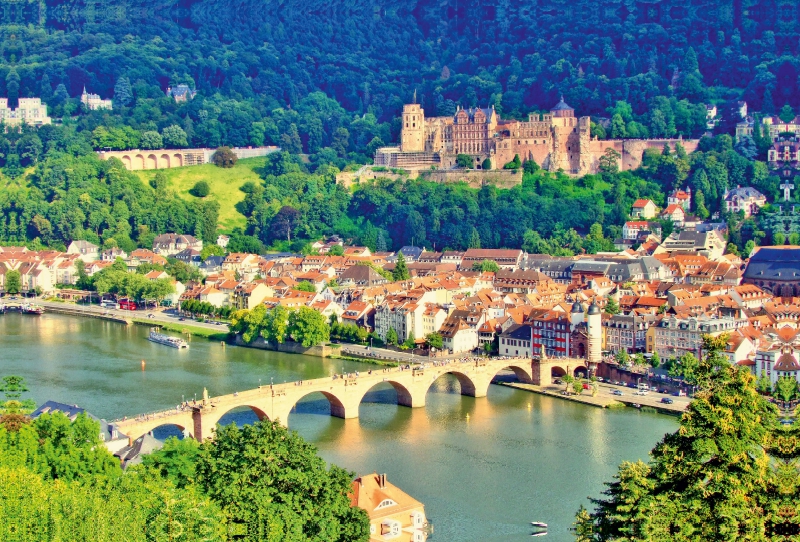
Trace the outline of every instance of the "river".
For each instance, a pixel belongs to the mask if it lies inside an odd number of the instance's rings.
[[[604,481],[610,481],[622,460],[646,459],[648,450],[667,432],[677,429],[677,418],[630,409],[605,410],[494,385],[484,399],[457,395],[457,381],[444,377],[434,382],[422,410],[396,406],[394,390],[376,388],[361,405],[360,418],[345,420],[328,416],[328,401],[310,396],[289,417],[289,427],[315,444],[325,459],[362,475],[378,471],[423,503],[435,530],[430,542],[519,542],[530,539],[529,521],[544,521],[550,525],[547,541],[574,540],[568,529],[580,504],[588,505],[587,496],[599,497]],[[50,399],[80,405],[99,417],[108,419],[172,407],[184,398],[200,397],[205,386],[213,396],[266,384],[325,376],[344,371],[368,370],[372,365],[227,346],[201,339],[192,339],[190,349],[179,351],[146,341],[146,327],[49,314],[39,317],[10,313],[0,316],[0,375],[23,375],[37,404]],[[245,423],[256,418],[250,411],[230,413],[225,419]]]

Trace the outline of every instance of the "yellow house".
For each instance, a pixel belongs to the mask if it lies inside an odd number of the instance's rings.
[[[366,511],[370,520],[370,542],[394,541],[399,542],[424,542],[427,538],[430,528],[426,518],[423,504],[417,501],[394,485],[387,482],[385,474],[375,474],[357,478],[352,485],[351,502],[352,506],[358,506]]]

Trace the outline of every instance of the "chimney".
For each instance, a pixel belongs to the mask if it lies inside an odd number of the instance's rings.
[[[379,475],[379,486],[381,489],[385,489],[386,487],[386,473]]]

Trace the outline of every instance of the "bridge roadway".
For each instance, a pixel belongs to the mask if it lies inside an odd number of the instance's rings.
[[[397,392],[398,404],[413,408],[424,407],[428,390],[434,381],[445,374],[452,374],[459,380],[462,395],[484,398],[494,377],[504,369],[511,369],[522,383],[550,384],[551,366],[561,366],[562,373],[585,369],[585,361],[577,359],[558,359],[536,360],[517,358],[465,358],[430,362],[409,369],[376,367],[370,373],[350,374],[282,384],[265,385],[258,388],[210,398],[205,392],[202,401],[191,402],[174,409],[122,419],[114,422],[120,432],[127,435],[132,441],[162,425],[174,425],[189,432],[197,440],[212,438],[214,428],[225,414],[236,408],[248,407],[261,419],[269,419],[287,425],[289,415],[296,403],[311,393],[321,392],[331,404],[331,415],[343,418],[355,418],[359,416],[359,406],[366,393],[378,384],[387,383],[393,386]]]

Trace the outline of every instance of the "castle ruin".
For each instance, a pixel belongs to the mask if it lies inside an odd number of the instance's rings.
[[[406,104],[403,109],[400,146],[379,148],[376,152],[374,165],[413,169],[450,169],[455,165],[457,155],[464,154],[471,156],[478,168],[488,158],[493,169],[500,169],[517,155],[523,160],[533,160],[547,171],[562,171],[575,176],[598,172],[600,159],[609,147],[619,153],[619,170],[632,170],[640,165],[644,151],[648,148],[662,149],[666,143],[672,146],[680,142],[687,152],[695,151],[698,140],[666,139],[632,140],[599,140],[590,136],[590,117],[576,117],[573,109],[562,99],[548,113],[529,113],[527,121],[501,119],[494,108],[459,109],[453,117],[425,117],[424,109],[418,104]]]

